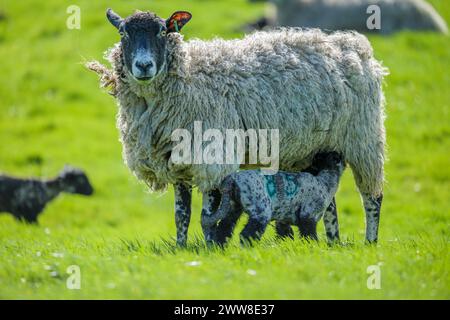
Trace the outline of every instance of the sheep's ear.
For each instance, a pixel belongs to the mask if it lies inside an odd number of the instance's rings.
[[[166,20],[167,33],[168,32],[179,32],[186,23],[192,18],[192,14],[188,12],[184,11],[178,11],[174,13],[173,13],[170,18]]]
[[[118,29],[120,25],[123,20],[119,15],[115,13],[112,9],[108,8],[106,12],[106,14],[107,18],[112,25]]]

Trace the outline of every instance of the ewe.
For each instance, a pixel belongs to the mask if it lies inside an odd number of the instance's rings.
[[[178,32],[191,17],[188,12],[176,12],[166,21],[150,12],[137,12],[123,20],[109,8],[107,17],[113,26],[117,28],[121,36],[120,42],[108,52],[107,56],[113,67],[112,72],[97,62],[90,62],[87,66],[102,75],[102,86],[110,85],[119,105],[117,123],[123,148],[124,160],[133,173],[153,190],[163,190],[169,183],[175,185],[177,242],[185,245],[190,217],[191,187],[198,186],[203,195],[202,216],[210,215],[217,208],[220,198],[217,188],[226,176],[239,169],[240,164],[175,164],[170,160],[174,144],[171,138],[173,131],[180,128],[193,131],[194,121],[202,121],[204,129],[217,129],[223,132],[227,129],[279,129],[280,143],[279,158],[280,170],[299,171],[309,166],[315,154],[321,151],[335,151],[341,154],[352,170],[363,201],[366,213],[366,239],[371,242],[377,241],[380,208],[382,199],[385,140],[382,82],[386,70],[373,56],[372,49],[367,39],[360,34],[340,32],[328,35],[318,30],[283,29],[270,32],[257,32],[235,40],[216,39],[211,41],[193,40],[185,42]],[[211,230],[205,227],[204,232],[207,239]],[[331,212],[331,207],[325,215],[325,221]]]

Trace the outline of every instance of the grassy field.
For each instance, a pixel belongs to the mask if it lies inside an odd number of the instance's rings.
[[[343,246],[329,247],[325,244],[323,226],[320,226],[321,243],[311,244],[300,241],[276,241],[272,227],[259,244],[249,249],[240,248],[236,240],[224,251],[205,248],[200,236],[200,196],[195,193],[188,249],[178,249],[173,245],[175,232],[172,189],[161,195],[148,193],[143,185],[138,183],[123,164],[115,121],[116,109],[114,99],[99,89],[97,77],[84,69],[82,62],[88,59],[101,59],[103,51],[118,40],[118,35],[105,19],[105,8],[111,6],[124,16],[136,8],[153,10],[164,17],[179,9],[191,10],[195,18],[185,28],[186,37],[212,38],[217,35],[228,38],[240,36],[239,26],[265,12],[263,5],[250,5],[245,0],[151,1],[95,1],[81,0],[17,1],[8,0],[0,2],[0,171],[21,176],[53,176],[67,163],[87,169],[96,190],[94,197],[63,195],[49,205],[36,227],[20,224],[8,215],[0,215],[0,299],[65,299],[135,298],[139,299],[230,298],[302,299],[306,298],[349,299],[450,299],[449,219],[450,179],[449,151],[450,147],[450,42],[447,36],[424,33],[403,33],[390,37],[371,37],[376,55],[391,71],[386,83],[389,160],[386,166],[387,181],[381,219],[380,243],[370,248],[364,245],[364,216],[350,171],[346,172],[337,196]],[[75,3],[81,7],[81,30],[66,29],[66,7]],[[368,266],[381,264],[381,290],[368,290],[366,283]],[[81,271],[81,290],[70,290],[66,288],[67,268],[77,264]],[[450,2],[434,0],[433,4],[450,23]]]

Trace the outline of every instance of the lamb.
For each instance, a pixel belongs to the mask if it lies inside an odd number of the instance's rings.
[[[310,166],[313,156],[320,151],[335,151],[341,154],[352,170],[366,210],[366,239],[370,242],[377,241],[380,208],[382,199],[384,154],[385,147],[383,78],[387,71],[373,56],[372,48],[366,37],[354,32],[338,32],[328,35],[317,29],[307,30],[284,28],[268,32],[257,32],[247,35],[243,39],[202,41],[197,39],[185,42],[179,31],[192,16],[184,11],[174,13],[167,21],[150,12],[137,12],[124,19],[108,8],[107,19],[121,34],[120,42],[107,52],[106,56],[113,66],[112,71],[97,62],[88,63],[88,67],[100,74],[102,86],[108,86],[119,103],[117,122],[125,162],[138,179],[145,182],[151,190],[164,190],[168,184],[173,184],[175,191],[175,218],[177,226],[177,244],[185,245],[189,223],[192,187],[196,185],[203,194],[202,218],[206,217],[216,210],[221,198],[217,189],[224,178],[240,168],[240,164],[174,164],[170,157],[175,144],[171,133],[180,128],[193,131],[194,121],[201,121],[204,129],[217,129],[223,132],[227,129],[279,129],[280,143],[279,157],[280,169],[293,172],[302,170]],[[211,230],[203,226],[205,237],[209,239]]]
[[[79,194],[88,196],[93,194],[93,188],[90,183],[88,178],[82,170],[66,166],[57,177],[48,180],[34,179],[36,178],[23,179],[0,174],[0,212],[7,212],[12,214],[16,219],[30,223],[37,223],[39,214],[44,210],[45,206],[62,192],[74,194]]]
[[[249,220],[241,234],[241,242],[245,244],[253,240],[259,240],[271,220],[277,221],[278,225],[288,226],[293,225],[298,225],[302,237],[311,238],[317,240],[316,226],[333,199],[337,190],[340,177],[344,171],[345,165],[341,156],[334,152],[315,155],[312,168],[317,172],[315,176],[308,172],[293,173],[285,172],[279,172],[273,175],[264,175],[258,170],[246,170],[230,174],[224,180],[219,187],[222,197],[218,210],[204,219],[204,224],[211,228],[215,228],[214,241],[220,245],[224,244],[231,235],[236,224],[243,210],[249,215]],[[219,227],[215,225],[220,221]]]
[[[280,26],[311,27],[332,30],[355,30],[361,32],[376,32],[384,35],[393,33],[404,29],[432,31],[442,33],[448,33],[448,29],[444,20],[429,3],[423,0],[318,0],[314,1],[308,0],[271,0],[275,7],[275,17],[267,17],[265,21],[271,21]],[[373,12],[366,13],[370,5],[376,5],[380,8],[381,28],[377,29],[369,30],[366,23],[368,18]]]

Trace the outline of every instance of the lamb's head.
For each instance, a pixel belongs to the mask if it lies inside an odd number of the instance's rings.
[[[107,11],[107,17],[111,24],[118,29],[121,37],[121,44],[125,67],[132,77],[138,81],[146,83],[150,81],[162,72],[166,66],[166,60],[167,34],[174,32],[179,32],[181,29],[192,17],[190,13],[182,11],[178,11],[172,14],[170,18],[166,20],[159,18],[156,14],[149,12],[137,12],[127,18],[123,19],[109,8]]]
[[[92,186],[86,174],[82,170],[68,166],[65,166],[58,176],[59,184],[61,187],[61,191],[77,194],[86,195],[92,195],[94,191]]]
[[[336,152],[322,152],[315,155],[312,166],[317,172],[324,170],[336,170],[341,175],[345,168],[345,161],[342,155]]]

